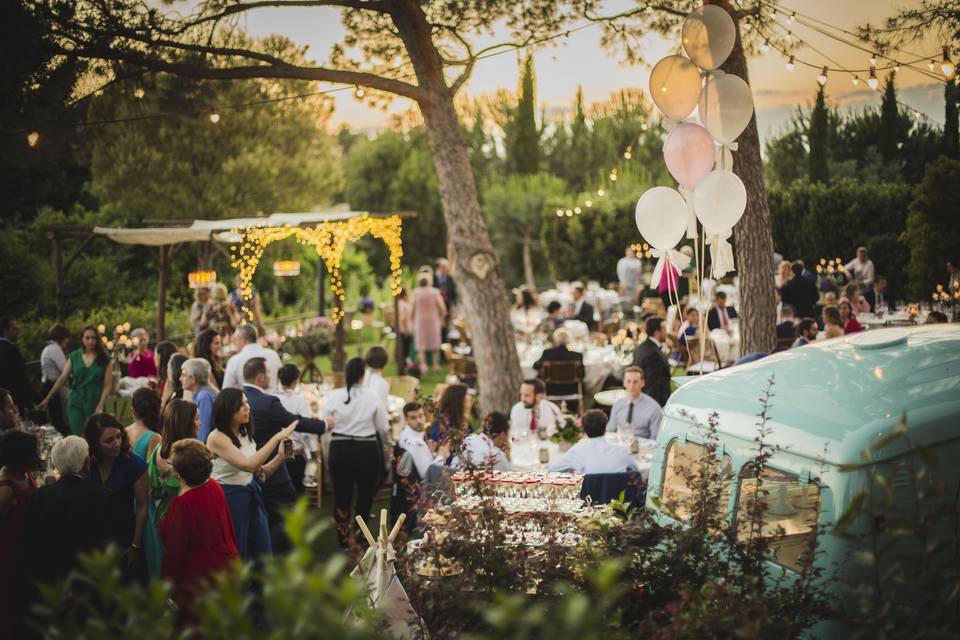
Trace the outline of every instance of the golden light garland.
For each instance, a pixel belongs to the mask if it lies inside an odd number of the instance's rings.
[[[295,236],[298,243],[314,247],[319,257],[323,260],[331,279],[330,288],[339,303],[332,313],[332,321],[338,324],[344,314],[345,291],[340,268],[343,252],[347,242],[354,242],[368,234],[383,241],[389,250],[391,271],[391,293],[395,296],[399,295],[401,289],[400,278],[402,273],[400,263],[403,254],[401,237],[402,223],[401,217],[396,215],[374,218],[365,214],[343,221],[322,222],[315,227],[296,227],[289,225],[278,227],[250,227],[232,230],[242,237],[241,241],[231,247],[232,259],[231,265],[240,272],[240,292],[245,298],[252,295],[252,280],[266,247],[273,242]]]

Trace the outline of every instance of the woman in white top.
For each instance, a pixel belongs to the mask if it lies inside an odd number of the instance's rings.
[[[329,452],[331,476],[335,494],[335,507],[334,516],[341,546],[346,548],[351,519],[351,508],[355,490],[357,495],[356,514],[368,518],[374,495],[383,478],[385,468],[382,447],[389,442],[387,413],[384,404],[376,394],[363,386],[365,367],[364,359],[354,357],[345,366],[346,387],[335,390],[327,396],[321,413],[325,421],[332,417],[334,421]]]
[[[498,412],[493,412],[485,419],[483,432],[471,434],[464,439],[463,446],[463,452],[464,466],[489,470],[512,471],[510,443],[510,422],[506,415]]]
[[[65,349],[69,341],[70,333],[64,324],[53,324],[48,334],[48,343],[44,348],[40,357],[42,376],[42,398],[46,396],[62,373],[66,365]],[[48,405],[48,410],[52,423],[61,434],[65,436],[70,435],[70,429],[65,417],[64,409],[67,399],[67,388],[63,385],[57,394]]]
[[[262,473],[265,478],[271,476],[284,461],[284,452],[279,451],[270,459],[280,443],[286,441],[296,428],[298,421],[294,422],[274,435],[263,448],[257,449],[253,434],[254,426],[251,421],[249,405],[243,391],[230,388],[220,392],[213,405],[213,429],[208,437],[206,444],[214,455],[212,477],[221,485],[226,496],[236,535],[238,550],[244,560],[271,553],[270,535],[266,512],[261,495],[260,485],[254,480],[254,474]]]
[[[367,353],[364,359],[366,367],[366,371],[364,376],[363,387],[372,391],[380,398],[383,403],[385,410],[389,411],[389,397],[390,385],[383,377],[382,373],[388,363],[389,359],[387,351],[381,346],[377,345],[370,348]]]

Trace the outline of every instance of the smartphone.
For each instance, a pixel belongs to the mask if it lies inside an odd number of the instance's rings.
[[[290,438],[283,440],[282,446],[283,446],[284,457],[289,459],[294,457],[294,443]]]

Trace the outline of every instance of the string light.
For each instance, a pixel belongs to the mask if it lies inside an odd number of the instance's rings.
[[[568,217],[572,217],[573,216],[573,212],[571,209],[567,209],[564,214]]]
[[[859,77],[855,75],[854,75],[852,79],[852,83],[854,86],[858,86],[859,82]]]
[[[869,60],[870,64],[870,66],[876,66],[877,62],[877,58],[875,54],[872,54]]]
[[[795,58],[792,54],[789,58],[788,62],[786,64],[786,68],[788,72],[793,72],[795,68]]]
[[[792,12],[788,18],[787,21],[790,25],[791,24],[795,21],[796,17],[796,12]]]
[[[217,124],[220,120],[221,117],[217,111],[213,110],[209,115],[209,119],[212,124]]]
[[[752,28],[752,24],[748,21],[747,20],[744,24],[744,30],[746,31],[750,31]]]
[[[952,80],[956,73],[956,68],[949,56],[949,49],[947,46],[943,46],[943,58],[941,64],[941,68],[946,80]]]
[[[593,203],[592,202],[591,200],[586,200],[585,203],[584,203],[587,208],[591,208]]]
[[[867,83],[870,88],[875,91],[879,88],[879,81],[877,77],[875,67],[871,66]]]
[[[562,217],[564,214],[564,213],[563,209],[557,209],[556,214],[558,217]]]
[[[359,86],[356,86],[354,93],[355,97],[359,99],[361,99],[365,96],[365,92],[363,88]]]
[[[574,213],[578,215],[579,215],[582,211],[580,207],[575,207],[574,209]]]
[[[609,175],[610,180],[615,182],[617,179],[617,168],[613,169]]]
[[[934,71],[936,64],[934,60],[930,60],[927,65],[930,71]]]
[[[825,86],[827,82],[828,66],[824,65],[820,73],[817,77],[817,81],[821,86]]]
[[[769,41],[765,40],[760,46],[760,50],[762,53],[766,53],[770,50]]]
[[[39,142],[40,137],[40,133],[37,131],[31,131],[27,136],[27,143],[29,147],[33,148],[37,146]]]
[[[605,193],[604,189],[602,188],[598,188],[597,193],[598,196],[600,197],[604,197]]]
[[[133,92],[133,96],[137,99],[141,99],[145,97],[145,92],[143,88],[137,87]]]
[[[632,145],[629,145],[626,149],[623,155],[624,158],[628,160],[631,159],[632,155]]]

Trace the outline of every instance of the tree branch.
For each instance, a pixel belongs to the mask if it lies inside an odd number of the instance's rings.
[[[385,0],[261,0],[256,2],[240,3],[229,6],[217,13],[206,15],[201,15],[186,21],[182,24],[183,30],[209,22],[221,20],[228,17],[261,8],[302,7],[337,7],[371,11],[381,13],[390,13],[389,3]]]
[[[465,68],[461,74],[455,79],[450,88],[451,94],[455,96],[470,77],[475,66],[476,58],[470,58],[467,62]]]

